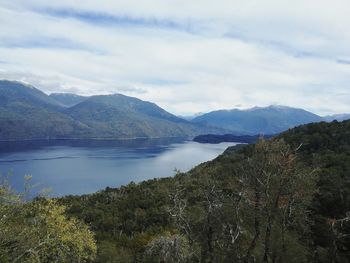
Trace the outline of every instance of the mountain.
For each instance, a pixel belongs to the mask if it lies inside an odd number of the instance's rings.
[[[84,125],[62,112],[66,109],[56,101],[32,86],[18,82],[6,81],[0,81],[0,140],[27,139],[35,139],[58,138],[77,132],[84,129]]]
[[[49,96],[32,86],[17,82],[2,80],[0,84],[0,140],[47,139],[73,138],[119,139],[142,137],[185,137],[198,135],[204,133],[223,133],[222,129],[192,123],[172,115],[155,104],[119,94],[99,96],[85,97],[68,94],[61,94]]]
[[[48,96],[50,97],[62,105],[67,107],[71,107],[80,103],[87,99],[89,97],[77,95],[72,93],[53,93]]]
[[[93,96],[82,102],[74,106],[67,109],[65,113],[73,118],[82,122],[97,132],[94,136],[113,137],[125,138],[132,137],[165,137],[192,136],[207,130],[215,130],[220,133],[219,129],[206,127],[194,124],[173,115],[153,103],[119,94],[109,95]]]
[[[350,114],[334,114],[336,115],[332,115],[324,116],[323,118],[325,121],[330,122],[335,120],[340,121],[349,120],[350,118]]]
[[[133,262],[173,262],[164,260],[166,253],[150,255],[149,250],[159,251],[180,251],[194,257],[189,260],[181,260],[177,262],[207,262],[207,258],[212,258],[212,262],[252,262],[263,258],[267,239],[272,252],[268,254],[268,262],[350,262],[350,223],[349,219],[350,203],[350,121],[328,123],[324,122],[304,125],[291,129],[268,141],[263,142],[258,145],[250,145],[233,148],[211,161],[204,163],[185,173],[179,173],[173,177],[150,180],[137,184],[133,183],[119,188],[109,188],[90,195],[62,197],[59,201],[69,207],[68,214],[83,220],[90,225],[96,235],[98,250],[97,262]],[[286,184],[290,185],[279,192],[273,189]],[[317,192],[314,184],[310,183],[308,177],[317,181]],[[247,250],[251,256],[251,260],[246,260]],[[283,158],[287,164],[278,166]],[[293,155],[284,155],[285,151],[290,151]],[[271,195],[274,202],[266,202]],[[292,178],[298,180],[291,184]],[[249,251],[252,243],[254,249]],[[315,195],[304,195],[308,192]],[[281,177],[287,180],[277,180]],[[260,190],[262,186],[266,191]]]
[[[207,113],[193,119],[192,122],[197,123],[208,124],[230,130],[237,135],[245,135],[268,134],[276,134],[299,125],[309,123],[322,121],[323,119],[319,116],[305,110],[283,106],[273,105],[275,106],[263,107],[256,107],[246,110],[233,109],[231,110],[220,110]]]
[[[13,111],[17,111],[21,112],[26,106],[31,105],[39,108],[39,107],[48,109],[53,110],[60,110],[61,106],[59,102],[51,98],[44,93],[34,87],[30,85],[19,82],[14,81],[0,80],[0,106],[9,109]]]

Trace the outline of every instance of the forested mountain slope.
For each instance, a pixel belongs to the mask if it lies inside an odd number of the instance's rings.
[[[37,139],[58,138],[73,134],[76,136],[82,133],[82,131],[89,128],[80,122],[63,113],[65,107],[42,92],[32,86],[26,85],[22,83],[9,81],[0,81],[0,140],[29,139]]]
[[[167,112],[155,104],[119,94],[112,95],[93,96],[82,102],[74,106],[67,109],[65,113],[76,120],[85,124],[95,132],[94,137],[126,138],[131,137],[154,137],[191,136],[200,132],[210,130],[210,129],[203,126],[193,124],[177,117]],[[217,131],[220,129],[212,128],[213,131]]]

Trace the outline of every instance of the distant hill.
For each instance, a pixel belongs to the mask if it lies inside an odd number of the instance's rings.
[[[67,107],[70,107],[78,104],[82,102],[88,98],[89,97],[77,95],[72,93],[53,93],[48,96],[50,97],[61,104]]]
[[[204,133],[222,133],[223,129],[192,123],[177,117],[167,112],[155,104],[119,94],[111,95],[84,97],[71,94],[58,94],[49,96],[32,86],[17,82],[2,80],[0,84],[0,140],[47,139],[72,138],[121,139],[141,137],[185,137],[198,135]]]
[[[263,137],[259,135],[234,135],[230,134],[218,135],[212,134],[208,134],[206,135],[199,135],[194,138],[193,141],[201,143],[205,143],[216,144],[224,142],[248,143],[255,143],[260,140],[259,139],[263,138],[265,139],[269,139],[273,137],[273,135],[264,135]]]
[[[323,120],[322,117],[302,109],[294,108],[283,106],[271,106],[267,107],[255,107],[251,109],[245,110],[234,109],[230,110],[222,110],[210,112],[197,117],[192,120],[195,123],[209,124],[229,130],[238,135],[274,134],[276,134],[299,125],[315,122],[319,122]]]
[[[332,115],[324,116],[323,118],[325,121],[330,122],[335,120],[340,121],[349,120],[350,118],[350,114],[334,114],[336,115]]]

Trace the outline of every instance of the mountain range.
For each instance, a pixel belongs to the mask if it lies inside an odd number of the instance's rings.
[[[330,122],[335,120],[340,121],[349,120],[350,118],[350,114],[334,114],[336,115],[332,115],[324,116],[323,118],[325,121]]]
[[[197,117],[192,120],[192,122],[210,125],[212,125],[230,130],[234,133],[240,135],[255,135],[260,133],[267,134],[276,134],[299,125],[309,123],[323,121],[323,118],[317,115],[302,109],[293,108],[284,106],[274,105],[275,106],[263,107],[256,107],[246,110],[233,109],[231,110],[222,110],[210,112]]]
[[[302,109],[301,109],[278,105],[273,105],[266,107],[256,107],[245,110],[234,109],[230,110],[223,110],[213,111],[193,118],[192,122],[220,127],[229,130],[236,135],[251,135],[264,134],[270,135],[279,133],[303,124],[319,122],[323,121],[328,122],[335,121],[342,121],[350,119],[350,114],[342,114],[330,115],[322,117]]]
[[[302,124],[325,121],[345,120],[350,118],[350,114],[335,115],[322,117],[302,109],[275,105],[267,107],[256,107],[246,110],[235,109],[214,111],[184,119],[168,112],[153,103],[120,94],[89,96],[84,96],[68,93],[55,93],[48,95],[33,86],[14,81],[0,80],[0,140],[49,139],[119,139],[169,137],[191,137],[204,134],[254,135],[261,134],[267,135],[276,134]]]
[[[74,138],[85,139],[89,138],[106,139],[118,139],[164,137],[186,137],[206,133],[222,133],[222,129],[200,124],[196,124],[177,117],[164,110],[155,104],[119,94],[84,97],[72,94],[53,94],[49,96],[32,86],[18,82],[3,80],[0,83],[0,140],[47,139]]]

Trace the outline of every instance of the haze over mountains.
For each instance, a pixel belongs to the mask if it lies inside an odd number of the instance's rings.
[[[0,80],[0,140],[77,138],[82,139],[118,139],[164,137],[190,137],[202,134],[221,134],[230,133],[238,135],[276,134],[299,125],[314,122],[338,120],[344,120],[350,118],[349,114],[321,117],[305,110],[282,106],[256,107],[246,110],[222,110],[210,112],[195,117],[191,120],[178,117],[166,111],[153,103],[119,94],[94,96],[90,97],[67,93],[55,93],[48,95],[32,86],[13,81]]]

